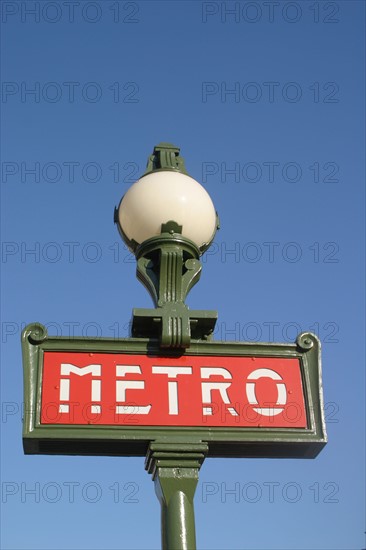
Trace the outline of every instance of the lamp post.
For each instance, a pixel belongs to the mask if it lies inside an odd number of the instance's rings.
[[[156,306],[154,310],[142,309],[133,309],[132,335],[136,337],[158,337],[162,348],[176,348],[180,349],[189,347],[191,338],[198,340],[209,338],[213,331],[218,314],[214,311],[189,310],[184,301],[189,291],[199,280],[202,267],[199,258],[210,245],[218,227],[218,218],[212,201],[205,189],[195,180],[187,174],[183,158],[179,156],[180,149],[168,143],[161,143],[154,148],[153,154],[149,157],[146,172],[125,194],[115,212],[115,218],[120,234],[130,250],[134,252],[137,260],[137,277],[147,288]]]
[[[194,497],[199,471],[205,457],[278,458],[315,458],[327,442],[322,389],[320,343],[316,335],[306,332],[297,336],[296,343],[218,342],[211,339],[217,317],[216,311],[189,310],[185,303],[186,295],[200,277],[201,267],[200,258],[213,240],[219,222],[212,201],[202,186],[187,174],[178,148],[166,143],[160,143],[149,158],[146,172],[126,193],[115,212],[115,219],[122,237],[137,259],[137,276],[149,291],[155,304],[155,309],[133,309],[132,339],[49,336],[45,326],[34,322],[23,329],[22,336],[24,388],[23,445],[25,454],[51,454],[133,456],[146,456],[145,467],[152,476],[162,512],[162,550],[195,550]]]
[[[195,180],[188,175],[178,147],[168,143],[161,143],[154,147],[153,154],[149,157],[145,173],[125,194],[115,212],[115,220],[122,238],[137,260],[137,277],[145,285],[155,304],[155,309],[133,309],[132,337],[157,337],[161,348],[179,352],[190,346],[191,340],[208,340],[213,332],[217,317],[217,311],[190,310],[184,302],[188,292],[199,280],[202,267],[199,257],[207,250],[214,238],[218,225],[218,217],[211,199],[205,189]],[[180,444],[162,440],[150,443],[145,464],[155,483],[155,490],[161,505],[162,517],[162,549],[167,550],[194,550],[196,546],[193,499],[198,480],[198,472],[208,450],[207,444],[197,441],[190,441],[185,438]]]

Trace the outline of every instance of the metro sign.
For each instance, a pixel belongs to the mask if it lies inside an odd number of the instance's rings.
[[[44,327],[38,324],[27,326],[22,335],[25,378],[25,413],[23,436],[25,453],[144,455],[150,442],[165,438],[209,443],[209,456],[258,456],[315,457],[326,442],[321,386],[320,347],[318,339],[310,333],[299,335],[296,344],[269,344],[226,342],[193,342],[190,348],[181,354],[165,353],[149,339],[70,339],[48,336]]]
[[[299,358],[200,356],[169,357],[129,354],[45,352],[41,390],[41,424],[73,424],[164,426],[245,426],[307,428],[307,421]]]

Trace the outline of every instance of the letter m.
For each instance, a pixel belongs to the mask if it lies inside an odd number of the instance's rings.
[[[80,367],[67,363],[61,363],[61,376],[68,376],[72,373],[78,376],[83,376],[89,374],[93,376],[100,377],[101,375],[101,364],[93,364],[82,367]],[[60,402],[66,402],[70,401],[70,379],[66,378],[61,378],[60,383]],[[91,402],[101,402],[101,380],[92,380],[91,387]],[[59,412],[64,413],[69,413],[69,405],[62,403],[59,407]],[[98,413],[100,412],[100,405],[92,405],[91,412]]]

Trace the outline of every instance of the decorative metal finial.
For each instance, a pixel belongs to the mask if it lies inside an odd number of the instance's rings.
[[[154,147],[153,154],[149,156],[146,170],[143,176],[153,172],[165,170],[164,171],[169,170],[182,173],[182,174],[189,175],[185,167],[184,161],[183,157],[179,156],[180,148],[170,143],[162,142]]]

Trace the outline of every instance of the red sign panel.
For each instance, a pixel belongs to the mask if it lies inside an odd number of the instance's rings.
[[[299,358],[295,358],[186,355],[179,357],[165,357],[134,354],[63,352],[45,351],[42,378],[41,424],[94,425],[182,426],[225,427],[307,428],[307,421],[304,395]]]

